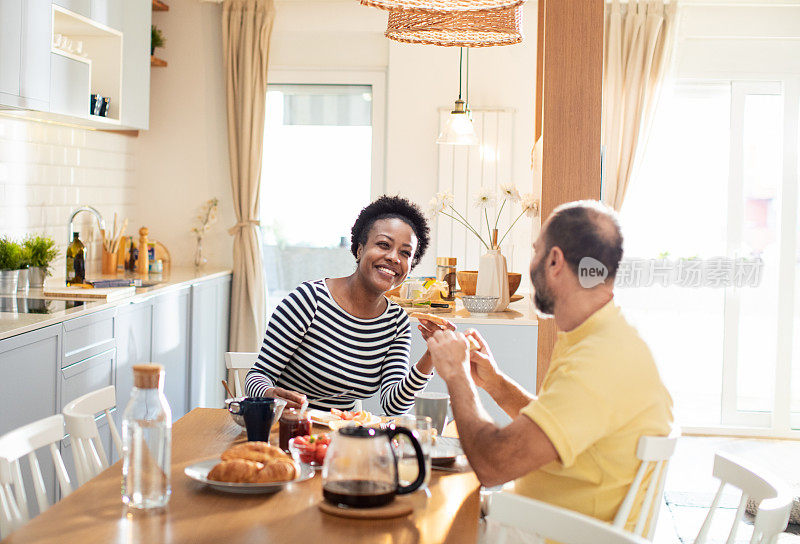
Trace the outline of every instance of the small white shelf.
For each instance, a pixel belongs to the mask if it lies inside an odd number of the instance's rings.
[[[55,47],[51,47],[51,52],[58,55],[80,62],[88,64],[91,66],[92,62],[88,57],[83,57],[79,55],[62,50]]]
[[[65,111],[56,111],[52,112],[67,114],[90,120],[92,125],[101,126],[120,125],[122,96],[123,33],[119,31],[57,5],[52,5],[52,29],[51,44],[55,43],[54,36],[58,34],[83,43],[83,50],[86,56],[77,55],[51,46],[51,53],[89,66],[87,86],[88,90],[82,111],[71,111],[78,107],[74,104]],[[90,94],[97,94],[111,99],[107,118],[89,114]],[[66,83],[76,85],[75,80]]]

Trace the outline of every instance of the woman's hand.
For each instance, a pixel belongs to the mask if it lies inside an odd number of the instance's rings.
[[[448,330],[455,331],[456,327],[452,322],[445,320],[446,325],[439,325],[426,319],[420,319],[418,327],[424,340],[427,341],[436,332],[442,330]]]
[[[470,373],[476,385],[487,390],[487,384],[493,383],[499,376],[500,372],[496,362],[487,344],[478,331],[474,329],[470,329],[464,335],[476,340],[480,346],[480,350],[470,351]]]
[[[287,402],[286,408],[300,408],[306,401],[306,395],[278,387],[273,387],[266,390],[265,395],[271,397],[281,398]]]

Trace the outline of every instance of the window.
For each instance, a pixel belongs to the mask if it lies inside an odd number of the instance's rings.
[[[797,172],[798,86],[789,80],[765,82],[739,81],[678,84],[662,98],[640,168],[620,213],[626,236],[626,259],[641,258],[663,263],[684,263],[689,261],[754,263],[759,278],[744,285],[684,287],[675,284],[619,289],[616,296],[655,354],[663,376],[674,397],[677,423],[706,431],[723,426],[752,434],[790,435],[800,427],[800,318],[800,302],[793,297],[800,246],[796,243],[798,178]]]
[[[381,82],[369,77],[326,76],[321,74],[271,72],[267,96],[261,188],[261,218],[264,264],[271,309],[290,291],[303,281],[350,274],[354,265],[349,249],[350,228],[361,208],[368,204],[373,194],[382,192],[382,164],[376,169],[376,160],[382,161],[382,144],[376,136],[376,115],[382,116],[382,104],[376,108],[375,100],[384,100]]]

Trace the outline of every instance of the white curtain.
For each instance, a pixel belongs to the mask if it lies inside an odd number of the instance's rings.
[[[602,142],[605,147],[605,172],[602,200],[617,210],[621,208],[634,171],[636,159],[649,131],[659,94],[663,86],[674,44],[675,29],[677,22],[677,0],[631,0],[625,4],[614,0],[606,2],[603,89],[603,127]]]
[[[233,253],[233,277],[231,297],[231,316],[229,350],[234,351],[256,352],[265,330],[266,300],[259,225],[260,205],[260,183],[265,117],[269,42],[275,13],[274,0],[225,0],[223,6],[222,26],[227,102],[227,117],[232,195],[237,222],[228,232],[234,236]]]

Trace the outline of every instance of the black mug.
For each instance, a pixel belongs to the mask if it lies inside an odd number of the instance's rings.
[[[256,441],[269,442],[270,429],[273,423],[282,411],[286,404],[285,400],[279,398],[263,397],[246,397],[242,399],[230,402],[228,408],[231,413],[243,416],[247,432],[247,437],[248,441]]]

